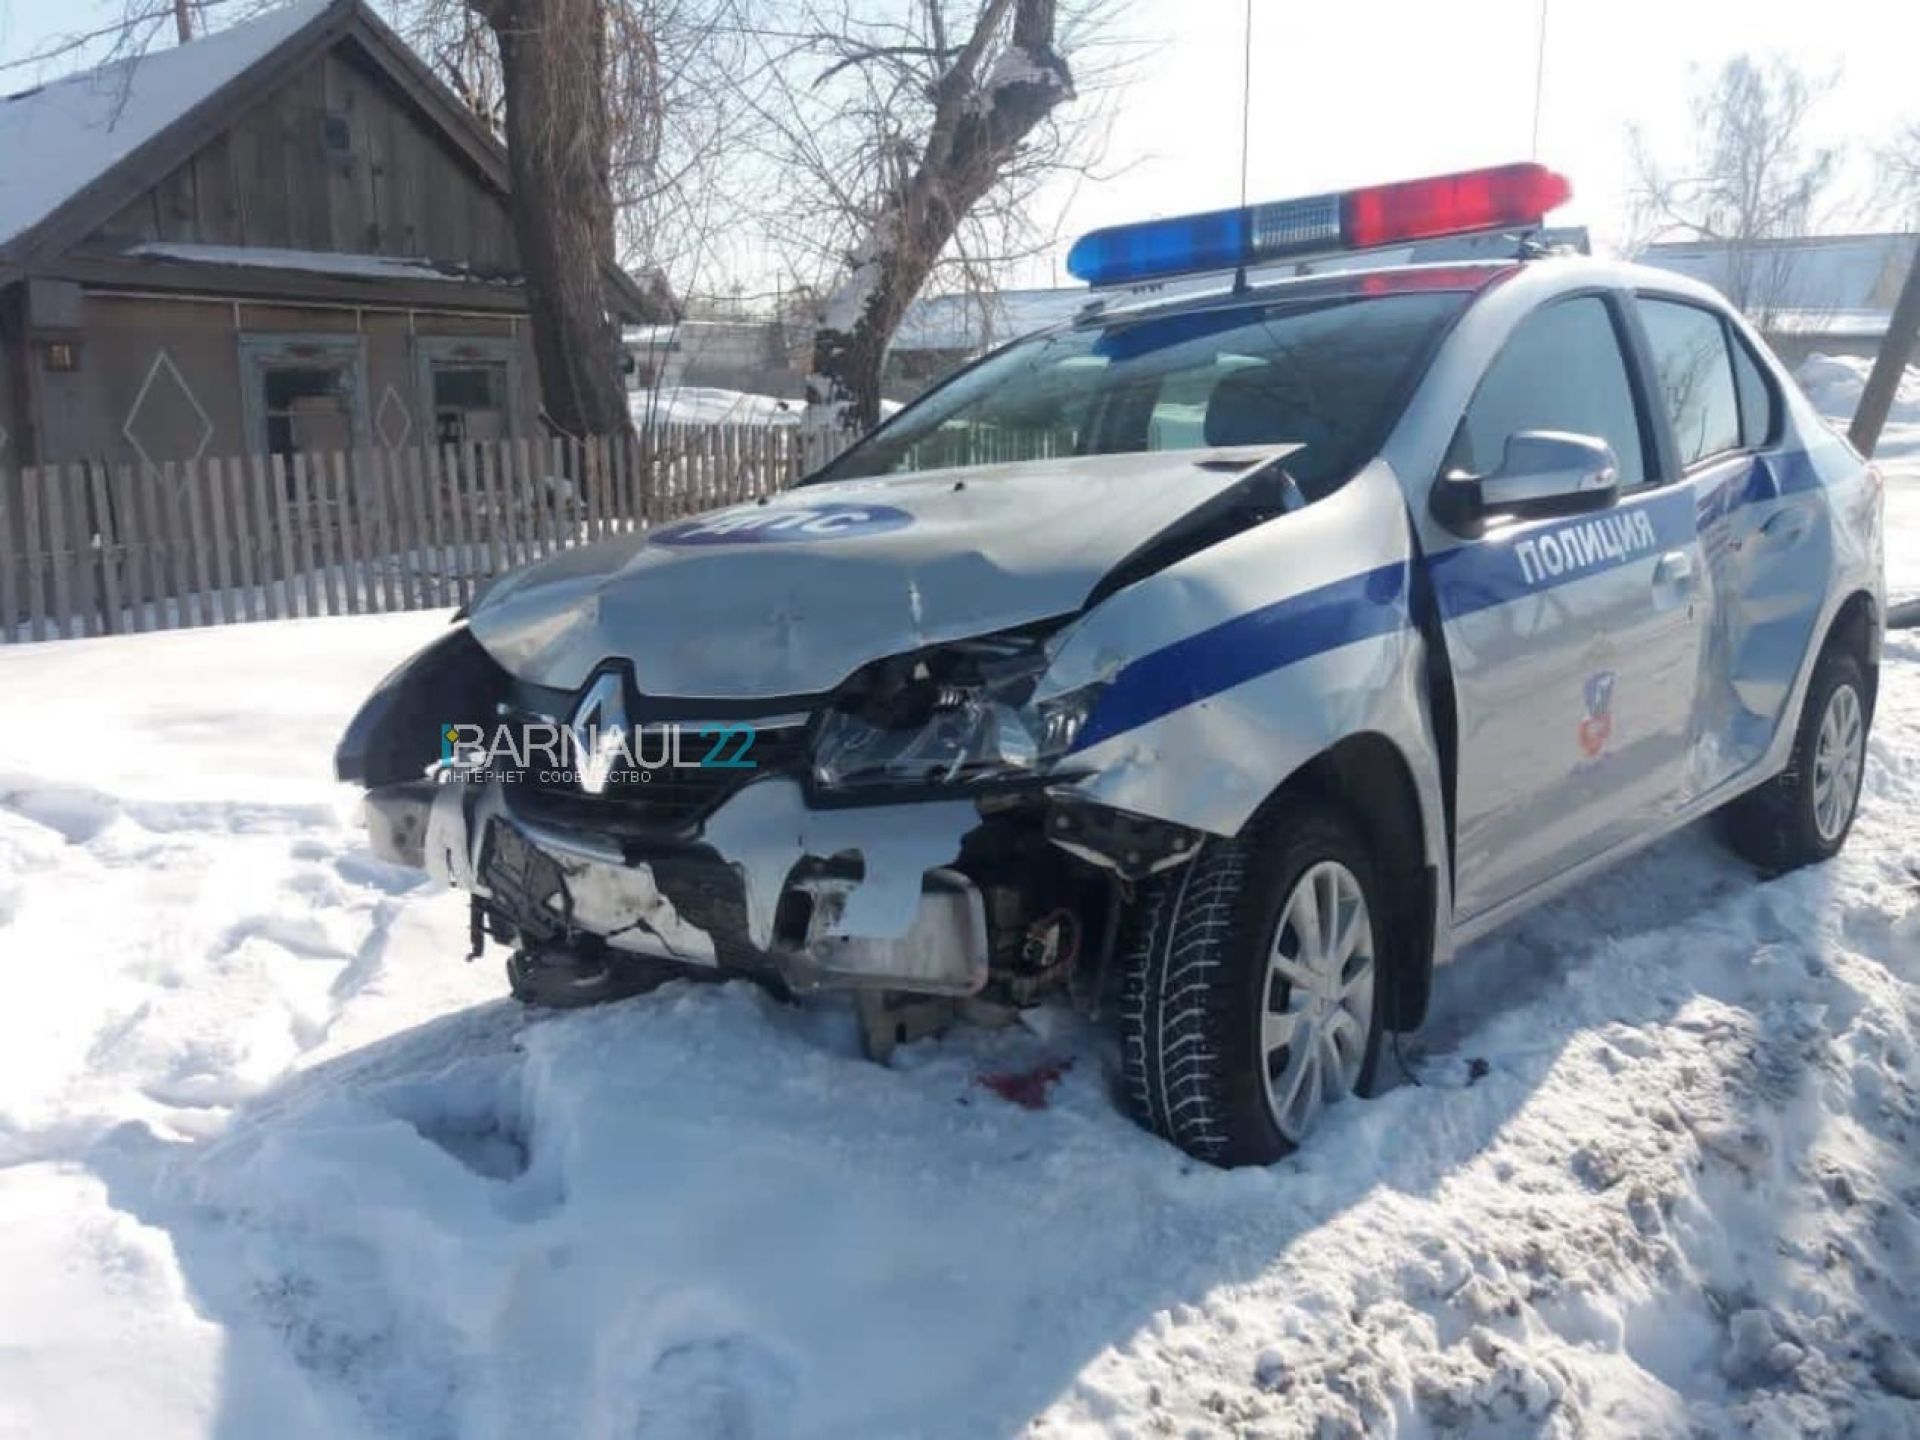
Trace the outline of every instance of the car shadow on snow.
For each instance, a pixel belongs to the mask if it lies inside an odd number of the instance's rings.
[[[806,1436],[1010,1434],[1067,1392],[1108,1347],[1175,1350],[1166,1319],[1311,1255],[1300,1242],[1380,1192],[1426,1200],[1489,1148],[1583,1030],[1662,1023],[1695,996],[1686,965],[1649,984],[1644,956],[1610,983],[1611,960],[1677,945],[1724,947],[1734,961],[1758,940],[1731,901],[1756,882],[1701,833],[1685,833],[1465,952],[1439,977],[1431,1025],[1404,1048],[1420,1082],[1333,1112],[1309,1148],[1270,1169],[1223,1173],[1191,1161],[1128,1123],[1111,1095],[1111,1044],[1101,1032],[1059,1015],[1046,1031],[963,1032],[907,1049],[890,1069],[863,1062],[845,1010],[785,1007],[747,986],[680,985],[592,1012],[532,1016],[505,1002],[451,1014],[294,1075],[243,1109],[221,1139],[189,1147],[120,1131],[90,1157],[118,1207],[169,1233],[196,1308],[226,1332],[219,1437],[314,1433]],[[982,1074],[1063,1058],[1073,1063],[1043,1109],[1009,1106],[979,1084]],[[1190,1362],[1227,1385],[1285,1386],[1269,1364],[1229,1350]],[[1827,901],[1819,875],[1791,877],[1781,935]],[[1389,1246],[1375,1299],[1418,1282]]]

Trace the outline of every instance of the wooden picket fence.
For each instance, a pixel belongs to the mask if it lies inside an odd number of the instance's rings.
[[[0,472],[0,642],[123,633],[286,617],[372,613],[464,605],[485,578],[558,551],[776,491],[828,457],[817,436],[807,443],[795,427],[661,425],[636,435],[580,440],[510,440],[450,447],[218,458],[152,467],[82,463]]]

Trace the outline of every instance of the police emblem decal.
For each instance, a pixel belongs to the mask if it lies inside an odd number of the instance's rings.
[[[1582,752],[1589,758],[1597,758],[1610,739],[1613,722],[1611,705],[1617,674],[1611,671],[1600,671],[1587,677],[1583,686],[1584,716],[1578,727],[1578,738]]]

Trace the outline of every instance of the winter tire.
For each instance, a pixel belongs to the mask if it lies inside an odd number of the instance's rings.
[[[1124,962],[1120,1023],[1126,1098],[1139,1122],[1198,1158],[1222,1165],[1269,1164],[1303,1142],[1325,1105],[1371,1089],[1378,1063],[1385,995],[1380,958],[1389,953],[1377,928],[1384,910],[1369,852],[1342,810],[1317,802],[1288,807],[1235,840],[1210,841],[1190,864],[1146,887],[1136,904]]]
[[[1856,812],[1863,775],[1870,715],[1869,694],[1858,659],[1850,653],[1835,651],[1821,657],[1809,686],[1787,768],[1772,780],[1731,802],[1722,813],[1722,832],[1734,850],[1767,873],[1780,873],[1831,858],[1844,846]]]

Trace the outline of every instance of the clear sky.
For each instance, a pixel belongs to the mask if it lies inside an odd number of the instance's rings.
[[[1254,0],[1250,198],[1283,197],[1531,157],[1541,0],[1340,0],[1330,5]],[[1820,140],[1850,143],[1863,153],[1846,177],[1850,200],[1870,200],[1872,173],[1865,151],[1889,138],[1903,119],[1920,119],[1920,4],[1912,0],[1549,0],[1538,158],[1572,177],[1575,198],[1555,219],[1591,225],[1599,237],[1622,237],[1626,227],[1628,125],[1638,122],[1657,152],[1684,155],[1689,137],[1688,84],[1741,50],[1784,53],[1811,74],[1835,76],[1835,87],[1814,114]],[[1138,0],[1137,31],[1164,39],[1138,62],[1139,77],[1118,109],[1108,148],[1108,168],[1132,167],[1108,182],[1083,182],[1063,209],[1068,233],[1125,220],[1234,204],[1239,190],[1243,0]]]
[[[1349,0],[1309,5],[1286,0],[1254,0],[1251,196],[1255,201],[1528,157],[1531,146],[1541,0]],[[1555,219],[1591,225],[1603,240],[1625,234],[1628,124],[1638,122],[1660,153],[1683,154],[1688,140],[1687,84],[1741,50],[1786,53],[1808,71],[1836,81],[1815,115],[1817,138],[1854,147],[1844,198],[1856,207],[1872,200],[1870,148],[1920,113],[1920,0],[1547,0],[1545,83],[1537,157],[1572,176],[1575,198]],[[1116,105],[1103,177],[1052,195],[1047,214],[1059,214],[1063,245],[1021,278],[1048,284],[1068,238],[1094,226],[1231,204],[1238,198],[1243,0],[1113,0],[1127,6],[1118,26],[1141,40],[1130,86]],[[58,33],[107,22],[120,11],[120,0],[0,0],[0,61],[27,53]],[[0,73],[0,94],[36,78],[18,70]]]

